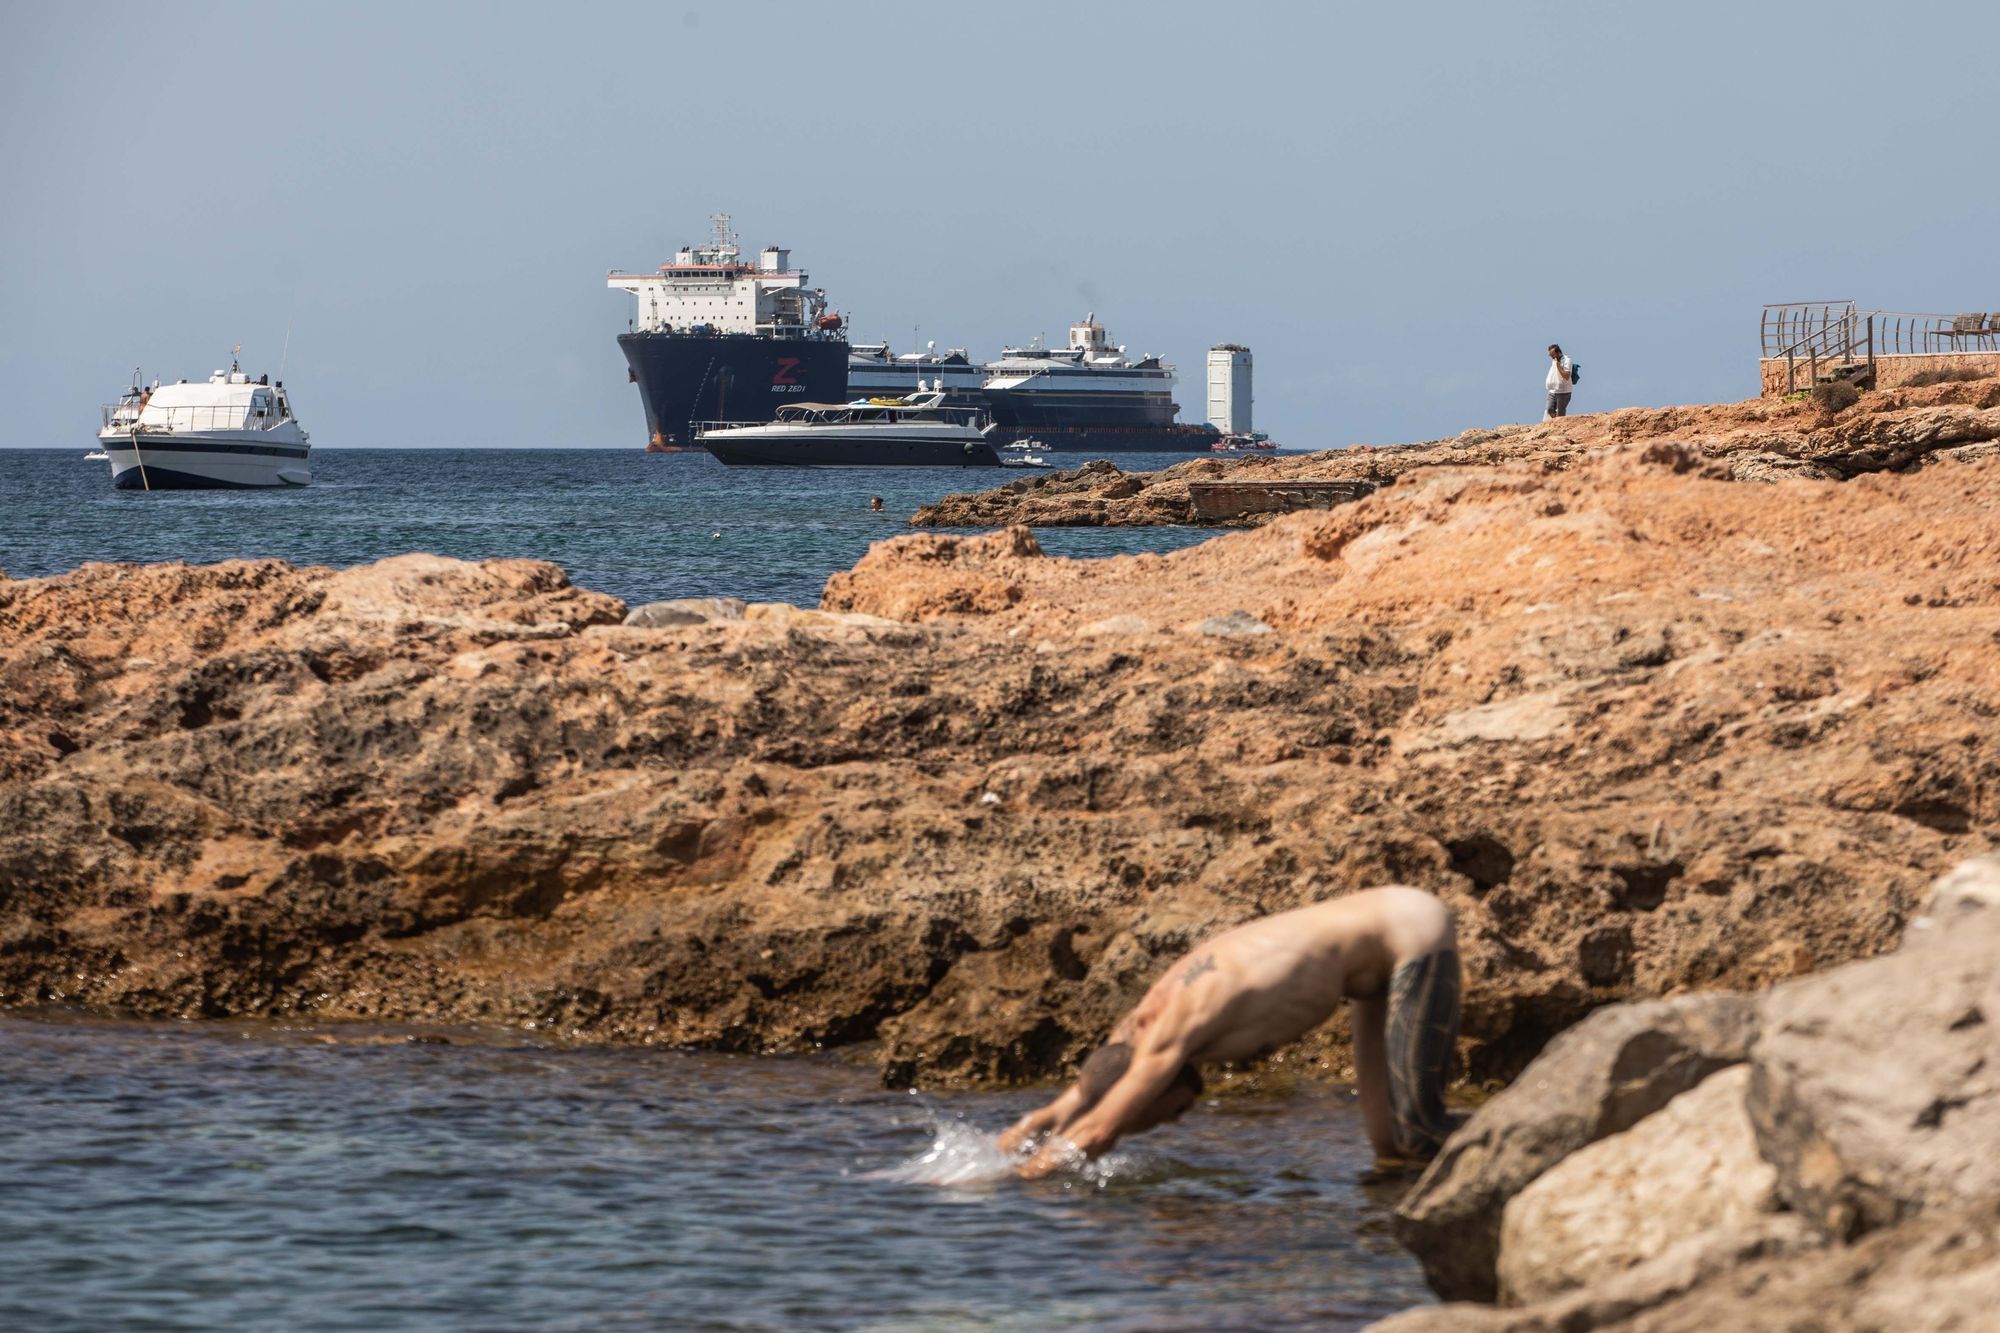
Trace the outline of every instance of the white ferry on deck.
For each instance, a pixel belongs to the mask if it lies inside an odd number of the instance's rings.
[[[117,403],[105,406],[98,440],[109,460],[114,488],[142,490],[301,486],[310,482],[309,437],[294,417],[283,382],[271,383],[267,374],[252,381],[233,360],[228,372],[217,370],[203,383],[180,382],[143,388],[136,382]]]
[[[1124,346],[1110,345],[1104,326],[1092,314],[1070,327],[1068,345],[1051,349],[1038,340],[1024,347],[1004,348],[999,360],[987,364],[983,391],[998,435],[1007,440],[1036,435],[1052,448],[1103,450],[1208,450],[1218,435],[1212,428],[1179,424],[1173,394],[1176,370],[1156,356],[1128,357]]]
[[[983,388],[987,375],[986,369],[974,363],[963,348],[950,348],[941,355],[932,341],[924,351],[893,354],[887,343],[851,343],[847,376],[847,398],[902,397],[917,391],[920,384],[927,382],[944,389],[952,406],[986,407]]]

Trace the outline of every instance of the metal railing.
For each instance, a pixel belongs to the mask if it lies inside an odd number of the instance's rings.
[[[1855,302],[1835,301],[1767,304],[1763,309],[1760,332],[1763,358],[1772,359],[1784,356],[1787,348],[1798,346],[1829,325],[1852,318],[1856,312]]]
[[[1797,371],[1802,367],[1808,372],[1807,388],[1819,381],[1823,369],[1866,363],[1872,376],[1877,356],[1937,355],[1955,352],[2000,350],[2000,312],[1952,315],[1916,312],[1858,311],[1852,302],[1814,302],[1765,306],[1760,332],[1765,360],[1784,359],[1787,367],[1786,393],[1798,389]]]
[[[170,433],[222,430],[269,430],[284,424],[289,418],[278,412],[254,413],[240,407],[185,406],[149,408],[155,416],[153,420],[137,420],[129,404],[107,404],[102,408],[103,424],[107,428],[115,424],[122,428],[136,428],[142,433]]]

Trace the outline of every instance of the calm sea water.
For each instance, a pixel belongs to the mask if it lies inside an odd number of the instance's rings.
[[[985,489],[1025,474],[1002,469],[730,469],[703,453],[647,454],[640,450],[461,450],[315,449],[313,485],[296,491],[113,492],[107,462],[83,462],[86,443],[70,450],[0,450],[0,569],[16,579],[62,572],[88,560],[209,562],[236,557],[277,557],[303,564],[350,565],[415,550],[466,558],[535,557],[560,563],[577,584],[636,603],[680,596],[728,596],[815,606],[828,574],[854,564],[872,542],[903,532],[911,511],[950,492]],[[1049,529],[1038,534],[1048,553],[1080,557],[1174,549],[1213,534],[1194,528]],[[1119,460],[1129,471],[1165,466],[1187,455],[1130,455]],[[873,495],[884,497],[885,513],[869,512]],[[1082,455],[1054,460],[1066,467],[1087,461]]]
[[[0,1019],[0,1328],[866,1329],[1348,1327],[1428,1298],[1415,1263],[1389,1238],[1386,1188],[1361,1183],[1370,1162],[1357,1112],[1336,1092],[1216,1104],[1145,1140],[1099,1177],[947,1188],[899,1182],[969,1152],[1033,1101],[1034,1094],[918,1098],[882,1091],[870,1070],[831,1060],[730,1058],[634,1049],[561,1049],[497,1033],[412,1044],[401,1033]],[[87,560],[215,560],[259,555],[341,566],[411,550],[553,559],[578,583],[634,602],[704,594],[814,604],[829,573],[850,564],[922,502],[1015,476],[997,471],[738,472],[701,455],[606,451],[318,450],[315,485],[299,492],[112,492],[105,467],[72,450],[0,451],[0,568],[19,578],[61,572]],[[1187,529],[1044,531],[1045,549],[1075,557],[1174,548],[1208,535]]]
[[[975,1127],[997,1130],[1033,1100],[1028,1094],[918,1097],[880,1090],[871,1071],[828,1059],[733,1058],[639,1049],[558,1049],[505,1034],[449,1033],[450,1045],[377,1030],[50,1021],[0,1018],[0,1327],[24,1329],[1054,1329],[1346,1328],[1428,1299],[1414,1265],[1388,1235],[1388,1187],[1361,1183],[1369,1161],[1356,1107],[1337,1091],[1207,1106],[1139,1143],[1099,1177],[949,1188],[872,1179]]]

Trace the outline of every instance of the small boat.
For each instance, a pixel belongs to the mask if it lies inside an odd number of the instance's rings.
[[[1211,452],[1268,451],[1275,451],[1278,446],[1265,435],[1257,432],[1256,434],[1230,434],[1219,437],[1211,446]]]
[[[1046,447],[1037,439],[1030,437],[1025,437],[1008,442],[1000,446],[1002,450],[1007,451],[1027,453]]]
[[[268,375],[251,380],[234,360],[228,372],[216,370],[205,383],[181,382],[140,387],[139,375],[118,402],[105,406],[98,438],[117,489],[263,488],[309,484],[309,435],[296,422],[283,381],[272,383]]]
[[[795,404],[778,407],[775,420],[768,423],[710,423],[696,429],[695,440],[723,463],[732,466],[921,466],[998,467],[1001,458],[986,437],[986,420],[980,409],[948,406],[943,387],[920,384],[918,391],[894,400],[866,398],[843,404]]]
[[[94,450],[86,453],[83,457],[83,461],[107,461],[109,457],[108,453],[102,450]]]

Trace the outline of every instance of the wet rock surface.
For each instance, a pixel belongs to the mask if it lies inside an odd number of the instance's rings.
[[[1205,515],[1189,484],[1353,481],[1382,487],[1439,467],[1530,462],[1561,469],[1594,450],[1647,441],[1667,441],[1721,476],[1740,481],[1842,480],[1867,473],[1945,462],[1965,462],[2000,451],[2000,378],[1863,393],[1836,412],[1816,402],[1758,399],[1740,403],[1668,408],[1636,408],[1465,432],[1455,437],[1411,445],[1356,446],[1307,454],[1198,457],[1154,473],[1126,473],[1104,459],[1079,468],[1018,480],[986,492],[950,495],[912,516],[916,527],[988,527],[1014,523],[1045,527],[1186,524],[1251,527],[1271,520],[1267,512],[1218,519]]]
[[[1029,532],[895,538],[831,581],[819,610],[750,605],[742,616],[647,628],[543,563],[405,557],[340,572],[252,560],[204,568],[92,566],[55,578],[0,583],[0,1002],[105,1005],[141,1014],[496,1021],[603,1039],[786,1051],[866,1042],[892,1082],[1014,1081],[1058,1075],[1197,937],[1247,918],[1380,882],[1435,888],[1460,912],[1467,977],[1464,1068],[1474,1080],[1511,1076],[1556,1033],[1602,1004],[1682,990],[1754,988],[1894,945],[1928,881],[2000,825],[1999,463],[1990,459],[1828,483],[1737,484],[1695,448],[1637,438],[1595,454],[1427,469],[1337,511],[1294,515],[1175,554],[1083,562],[1044,557]],[[1345,1071],[1339,1023],[1280,1057],[1325,1078]],[[1241,613],[1270,633],[1203,633]]]

